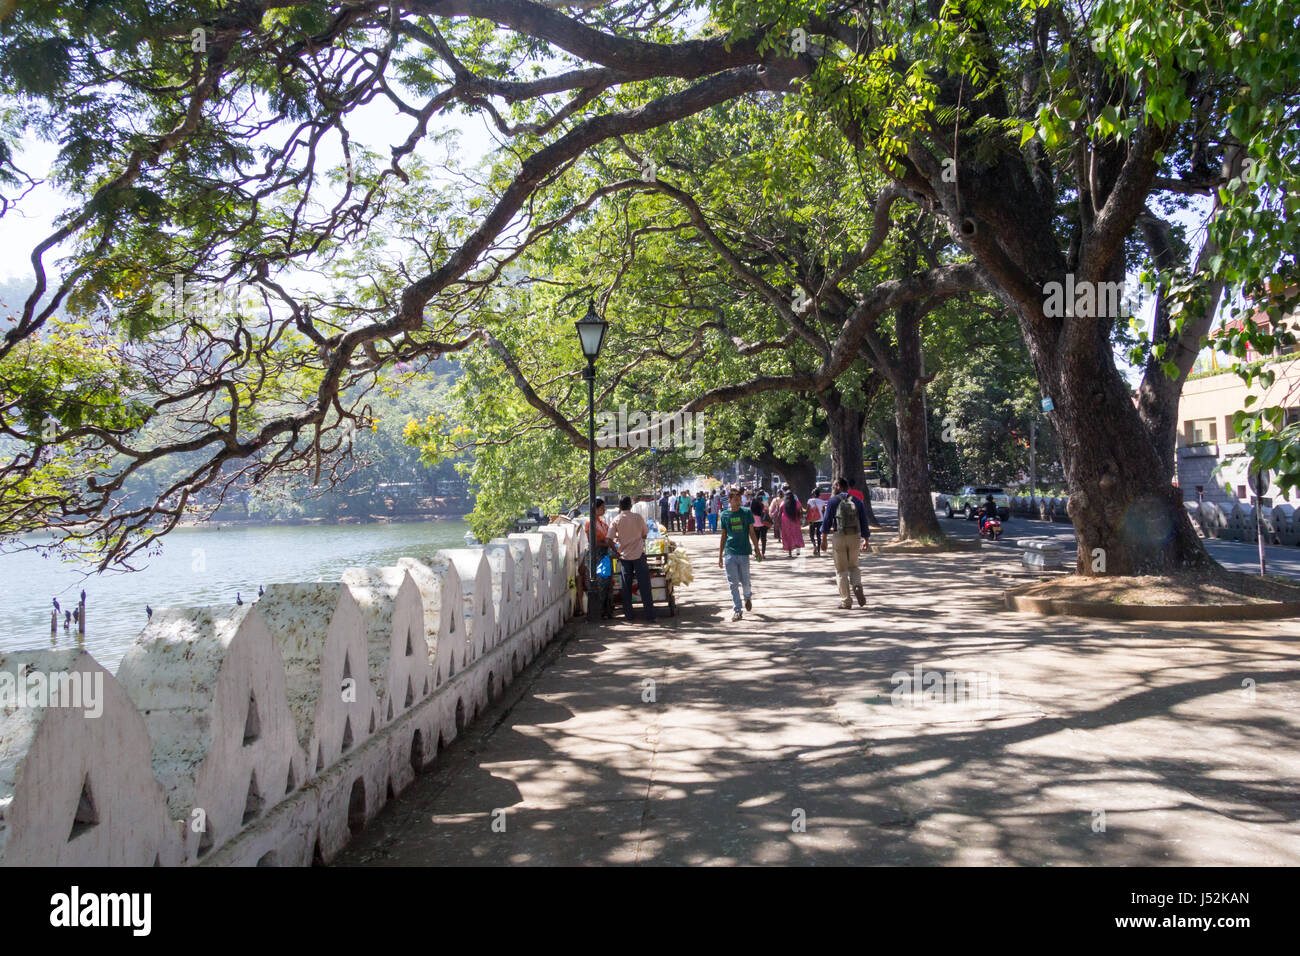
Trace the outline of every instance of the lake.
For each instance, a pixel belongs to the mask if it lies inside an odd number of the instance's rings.
[[[83,587],[87,596],[87,630],[83,646],[111,672],[147,622],[145,604],[154,607],[234,604],[238,592],[246,603],[256,600],[259,585],[338,579],[348,567],[392,565],[399,557],[428,555],[441,548],[464,547],[467,524],[457,519],[414,523],[200,528],[177,529],[162,539],[162,554],[139,559],[148,566],[137,572],[85,575],[86,568],[27,552],[0,555],[0,651],[77,646],[76,624],[66,631],[61,620],[52,645],[48,621],[55,596],[65,610],[75,609]]]

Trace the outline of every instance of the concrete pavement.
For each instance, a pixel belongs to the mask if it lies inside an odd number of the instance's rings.
[[[1006,563],[1007,552],[866,558],[867,609],[838,610],[830,559],[785,560],[774,546],[769,561],[754,567],[755,609],[734,625],[713,536],[673,535],[691,555],[696,583],[678,591],[679,617],[660,624],[578,625],[444,752],[439,764],[389,805],[340,858],[341,865],[752,864],[1294,865],[1300,862],[1300,627],[1293,621],[1216,625],[1159,625],[1037,617],[1002,610],[999,583],[981,570],[988,562]],[[921,693],[904,686],[920,666]]]

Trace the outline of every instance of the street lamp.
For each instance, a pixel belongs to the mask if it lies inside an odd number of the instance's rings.
[[[587,361],[583,376],[588,385],[589,413],[589,519],[589,541],[588,620],[596,620],[595,602],[599,593],[596,575],[596,525],[595,506],[596,492],[594,408],[595,361],[599,354],[608,325],[596,312],[593,302],[589,302],[589,309],[583,318],[575,323],[583,354]]]

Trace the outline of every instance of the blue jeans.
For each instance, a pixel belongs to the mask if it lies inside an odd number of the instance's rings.
[[[749,600],[752,596],[752,590],[750,576],[750,555],[724,554],[724,568],[730,587],[734,611],[739,613],[743,610],[742,597],[742,588],[744,598]]]
[[[620,561],[620,567],[622,583],[622,597],[625,615],[628,620],[632,619],[632,582],[634,574],[646,611],[646,620],[654,621],[656,616],[653,600],[651,581],[647,559],[643,556],[635,559],[624,559]]]
[[[716,532],[717,530],[718,513],[709,513],[708,518],[709,532]]]

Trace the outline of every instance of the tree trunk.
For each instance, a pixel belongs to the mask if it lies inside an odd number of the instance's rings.
[[[1113,231],[1143,195],[1139,179],[1153,176],[1154,165],[1139,153],[1118,201],[1127,211],[1119,212],[1105,204],[1116,171],[1099,162],[1093,190],[1078,204],[1085,215],[1077,245],[1064,251],[1053,224],[1059,214],[1052,197],[1038,192],[1019,156],[964,176],[959,207],[953,189],[936,178],[915,180],[938,194],[946,216],[1014,309],[1042,390],[1055,406],[1049,416],[1060,442],[1062,462],[1070,494],[1067,510],[1076,531],[1078,548],[1077,571],[1083,575],[1155,575],[1216,566],[1201,544],[1126,384],[1116,368],[1110,337],[1116,316],[1104,314],[1095,298],[1091,316],[1072,307],[1058,310],[1076,281],[1118,283],[1124,282],[1123,234]],[[1090,210],[1110,208],[1103,231]],[[1057,299],[1049,312],[1049,287],[1055,285]],[[1144,144],[1148,157],[1154,140]]]
[[[865,486],[865,474],[862,462],[864,411],[847,406],[832,386],[818,395],[827,416],[832,460],[832,483],[843,477],[847,478],[851,487],[862,491],[868,524],[879,528],[879,523],[873,511],[869,493]]]
[[[940,539],[944,536],[934,509],[929,476],[923,384],[918,379],[909,394],[895,394],[896,408],[895,415],[898,439],[897,476],[898,497],[897,501],[899,526],[898,540],[922,538]]]
[[[914,303],[904,303],[895,312],[896,349],[891,350],[873,331],[867,335],[867,343],[890,385],[893,394],[898,444],[897,459],[899,540],[922,538],[939,539],[943,537],[931,500],[925,400],[925,379],[921,351],[921,323],[927,311]]]
[[[1154,344],[1166,344],[1165,361],[1173,361],[1179,373],[1172,379],[1165,374],[1162,360],[1152,356],[1148,361],[1139,391],[1139,412],[1155,446],[1165,476],[1172,482],[1176,474],[1176,447],[1178,427],[1178,407],[1183,388],[1199,353],[1201,338],[1209,332],[1225,288],[1224,282],[1207,282],[1202,290],[1204,299],[1200,307],[1183,316],[1183,328],[1175,332],[1167,294],[1161,294],[1157,299],[1151,339]],[[1170,239],[1171,231],[1168,224],[1147,212],[1139,221],[1158,269],[1162,275],[1171,275],[1178,263]],[[1230,182],[1239,179],[1244,154],[1240,146],[1228,146],[1225,152],[1219,175]],[[1219,252],[1218,244],[1207,237],[1198,253],[1193,267],[1194,275],[1203,275],[1209,260]],[[1210,217],[1220,212],[1221,200],[1216,189]]]
[[[1181,569],[1214,567],[1214,562],[1205,551],[1184,508],[1181,491],[1173,485],[1130,394],[1128,386],[1115,367],[1107,336],[1094,335],[1091,347],[1063,356],[1057,368],[1040,357],[1042,350],[1031,341],[1031,351],[1040,370],[1040,382],[1056,384],[1049,390],[1055,407],[1050,416],[1061,442],[1062,459],[1070,492],[1067,510],[1076,531],[1078,547],[1077,570],[1080,574],[1138,575],[1165,574]]]
[[[751,466],[780,474],[784,482],[788,483],[799,499],[803,501],[816,484],[817,466],[811,459],[803,458],[792,461],[778,458],[773,455],[764,455],[754,459],[744,459]]]

